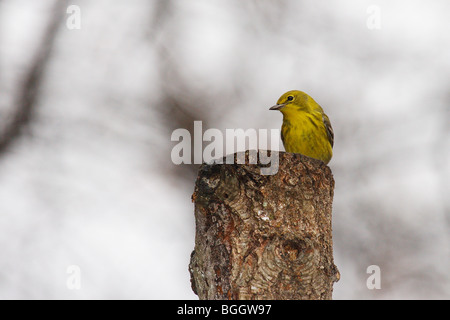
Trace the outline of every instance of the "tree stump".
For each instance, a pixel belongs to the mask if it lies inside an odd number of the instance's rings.
[[[332,299],[333,283],[339,280],[339,273],[333,261],[332,244],[332,202],[334,190],[334,181],[331,170],[323,162],[298,154],[279,152],[279,171],[273,175],[260,175],[260,169],[265,166],[255,161],[256,153],[246,151],[245,156],[245,164],[204,164],[200,167],[192,199],[195,204],[196,236],[194,249],[192,253],[189,267],[192,290],[202,299]]]

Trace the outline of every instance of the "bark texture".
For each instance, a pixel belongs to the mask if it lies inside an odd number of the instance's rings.
[[[260,175],[261,163],[251,165],[252,155],[246,152],[246,164],[203,164],[200,168],[192,199],[195,204],[196,240],[189,267],[192,289],[202,299],[332,299],[333,283],[339,280],[339,273],[333,261],[331,220],[334,180],[330,169],[322,162],[297,154],[279,152],[279,171],[273,175]]]

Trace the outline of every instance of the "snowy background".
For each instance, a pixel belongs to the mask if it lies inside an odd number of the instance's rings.
[[[177,128],[193,129],[193,120],[201,120],[205,128],[280,128],[282,115],[267,110],[284,91],[297,88],[310,94],[329,114],[335,133],[334,157],[330,163],[336,182],[333,210],[334,259],[342,278],[334,287],[334,299],[449,299],[450,295],[450,46],[449,1],[371,1],[229,0],[161,1],[127,0],[66,1],[55,0],[0,0],[0,299],[197,299],[190,287],[188,265],[194,242],[194,218],[191,200],[198,165],[174,165],[170,159],[172,131]],[[381,270],[381,290],[368,290],[366,268],[377,264]],[[81,10],[81,29],[68,29],[68,5],[78,5]],[[68,285],[68,267],[74,265],[81,269],[81,288],[73,290]]]

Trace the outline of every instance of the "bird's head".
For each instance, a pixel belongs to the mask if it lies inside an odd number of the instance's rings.
[[[292,112],[296,112],[300,111],[311,112],[311,105],[315,103],[309,95],[304,92],[297,90],[292,90],[283,94],[277,101],[276,105],[272,106],[269,110],[278,110],[284,114],[288,114]]]

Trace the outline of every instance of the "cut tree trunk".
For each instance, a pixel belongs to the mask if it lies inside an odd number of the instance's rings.
[[[339,273],[333,261],[331,224],[334,181],[331,171],[323,162],[297,154],[279,152],[279,171],[272,175],[261,175],[262,164],[249,164],[256,155],[247,151],[245,155],[245,164],[204,164],[200,167],[192,198],[195,205],[196,237],[189,267],[192,289],[202,299],[332,299],[333,283],[339,280]]]

